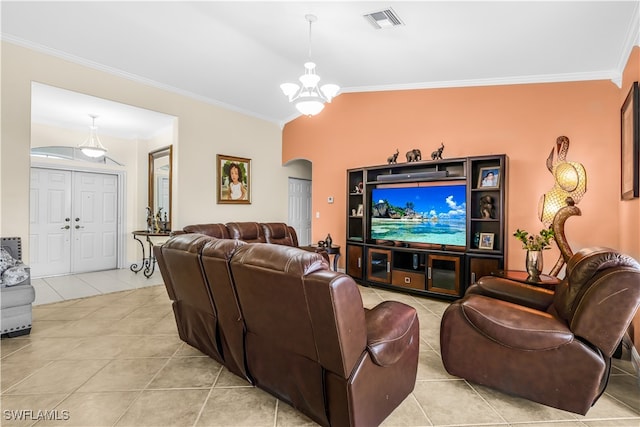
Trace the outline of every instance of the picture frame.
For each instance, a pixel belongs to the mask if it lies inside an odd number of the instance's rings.
[[[495,166],[493,167],[484,167],[480,168],[478,178],[477,184],[477,188],[490,188],[494,189],[499,188],[500,180],[500,166]]]
[[[494,240],[495,234],[493,233],[485,233],[481,232],[479,241],[478,246],[479,249],[492,250],[493,250],[494,244]]]
[[[358,204],[358,206],[356,216],[362,216],[364,215],[363,204]]]
[[[638,82],[634,82],[631,87],[627,96],[621,108],[621,200],[630,200],[640,196],[640,178],[639,174],[640,152],[640,92]]]
[[[219,154],[216,156],[217,166],[217,204],[251,204],[251,159],[233,156]],[[237,183],[233,183],[237,173]]]

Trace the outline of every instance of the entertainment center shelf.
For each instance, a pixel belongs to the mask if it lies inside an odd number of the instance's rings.
[[[429,161],[422,161],[357,168],[347,170],[347,201],[346,272],[362,284],[404,290],[408,292],[452,299],[462,296],[468,286],[478,278],[503,268],[505,264],[505,224],[507,155],[492,155]]]

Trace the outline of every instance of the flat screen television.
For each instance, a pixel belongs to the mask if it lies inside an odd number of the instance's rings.
[[[466,184],[449,184],[445,185],[414,186],[410,187],[379,187],[371,190],[371,204],[369,237],[374,240],[390,241],[404,243],[422,243],[439,245],[466,246]]]

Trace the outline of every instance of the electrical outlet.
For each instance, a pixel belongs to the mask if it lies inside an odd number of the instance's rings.
[[[320,218],[320,213],[318,210],[316,213],[316,218]]]

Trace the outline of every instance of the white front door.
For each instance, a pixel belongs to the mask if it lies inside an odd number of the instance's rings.
[[[312,182],[309,180],[294,178],[289,178],[289,207],[288,222],[296,231],[298,238],[298,242],[300,246],[305,246],[311,244],[311,222],[312,218],[311,207],[311,186]]]
[[[76,273],[117,268],[117,176],[104,174],[80,172],[73,172],[74,176],[73,206],[72,213],[72,272]]]
[[[30,184],[30,261],[31,273],[34,277],[69,273],[71,269],[70,244],[71,240],[71,171],[32,168]]]
[[[30,263],[32,276],[37,277],[117,268],[117,239],[118,175],[109,174],[69,171],[39,168],[31,168],[31,185],[30,230],[31,254]]]

